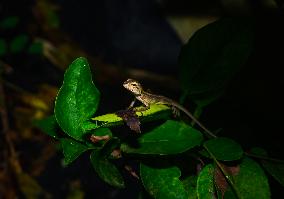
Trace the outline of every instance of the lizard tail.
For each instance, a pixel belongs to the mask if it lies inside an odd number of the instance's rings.
[[[183,112],[190,118],[200,127],[211,137],[216,138],[217,136],[209,130],[200,122],[187,110],[183,107],[177,104],[174,104],[175,107]]]

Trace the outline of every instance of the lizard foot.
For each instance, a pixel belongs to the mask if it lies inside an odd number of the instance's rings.
[[[172,106],[171,108],[173,112],[174,117],[179,117],[180,116],[180,112],[176,107]]]

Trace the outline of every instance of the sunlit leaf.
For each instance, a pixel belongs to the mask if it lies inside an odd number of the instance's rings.
[[[160,155],[181,153],[188,150],[192,148],[200,145],[203,139],[203,137],[201,133],[187,124],[181,122],[170,120],[168,121],[149,132],[145,133],[137,139],[138,143],[136,147],[125,143],[121,145],[121,150],[127,153],[150,154],[158,154]]]
[[[148,166],[144,164],[140,164],[140,174],[142,182],[147,192],[152,196],[157,199],[187,199],[187,193],[182,183],[179,179],[181,175],[181,171],[176,167],[162,168],[156,168]]]
[[[91,121],[85,122],[84,125],[84,129],[86,130],[90,130],[102,127],[110,127],[114,126],[123,125],[124,123],[122,118],[120,117],[115,113],[110,113],[108,114],[102,115],[91,118]],[[149,109],[142,111],[136,112],[141,122],[154,121],[152,120],[166,119],[170,117],[172,115],[170,107],[169,107],[165,105],[158,104],[160,105],[154,104],[152,105],[151,105]]]
[[[65,72],[63,84],[59,91],[55,104],[55,116],[58,123],[64,132],[75,139],[82,140],[84,139],[84,134],[86,133],[82,127],[83,123],[87,121],[96,112],[99,102],[100,95],[99,91],[93,83],[90,68],[88,63],[86,59],[81,57],[76,59],[69,67]]]

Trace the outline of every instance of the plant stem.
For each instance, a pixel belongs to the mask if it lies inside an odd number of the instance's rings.
[[[224,168],[221,164],[210,151],[204,144],[204,147],[207,151],[209,154],[213,159],[216,164],[220,169],[223,174],[231,186],[235,193],[237,198],[239,199],[243,199],[242,198],[239,192],[237,187],[235,185],[231,176]]]
[[[253,154],[245,152],[246,155],[251,157],[265,160],[276,162],[280,163],[284,163],[284,160],[277,159],[264,156]]]

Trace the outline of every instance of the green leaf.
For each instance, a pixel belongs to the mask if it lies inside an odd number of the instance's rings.
[[[272,176],[283,186],[284,186],[284,164],[283,162],[279,162],[271,160],[268,160],[262,159],[261,162],[262,165],[267,172]],[[260,148],[253,148],[252,150],[251,148],[251,153],[254,154],[266,157],[268,157],[268,155],[266,151],[264,149]]]
[[[211,139],[205,142],[204,145],[204,146],[209,153],[214,156],[217,160],[228,161],[232,161],[240,159],[243,155],[243,151],[240,145],[233,140],[226,138],[222,137],[218,137],[220,138]]]
[[[41,42],[35,41],[37,42],[33,42],[29,47],[28,52],[31,54],[42,54],[43,50],[43,46],[42,42]]]
[[[1,38],[0,39],[0,56],[2,56],[6,54],[7,50],[7,45],[5,40]]]
[[[114,126],[123,125],[124,123],[123,119],[114,113],[104,114],[106,115],[97,116],[91,119],[91,120],[87,122],[85,122],[83,128],[86,130],[90,130],[102,127],[110,127]],[[137,111],[136,113],[139,118],[139,120],[144,122],[156,120],[169,118],[169,117],[172,113],[170,107],[169,107],[165,105],[160,105],[152,104],[149,109],[142,111]],[[138,109],[140,108],[139,106]]]
[[[63,151],[64,157],[64,164],[67,165],[74,161],[76,159],[83,153],[89,149],[91,149],[91,148],[81,143],[76,141],[76,140],[68,138],[61,138],[60,140]]]
[[[182,182],[188,195],[187,198],[188,199],[196,199],[197,197],[196,187],[197,185],[197,176],[190,176],[186,178],[187,179],[182,180]]]
[[[73,61],[65,73],[62,87],[60,89],[55,102],[55,116],[58,123],[64,132],[75,139],[83,141],[85,132],[82,127],[84,122],[85,122],[93,116],[96,111],[98,107],[100,95],[99,91],[93,83],[90,68],[88,63],[85,58],[80,57]]]
[[[125,186],[123,178],[120,173],[119,171],[114,164],[109,161],[105,156],[101,155],[100,151],[93,151],[90,156],[90,158],[92,165],[99,177],[107,183],[113,186],[120,188],[124,188]]]
[[[91,134],[97,136],[101,136],[110,135],[108,136],[112,137],[112,133],[110,129],[108,128],[99,128],[94,130],[93,130]]]
[[[19,17],[15,16],[11,16],[4,18],[0,23],[0,28],[4,29],[8,29],[13,28],[19,23]]]
[[[10,52],[13,53],[18,53],[22,51],[23,51],[23,50],[26,46],[28,42],[28,36],[24,34],[21,34],[12,39],[11,43],[10,44]]]
[[[266,161],[265,160],[261,161],[261,162],[266,171],[272,176],[283,186],[284,186],[284,163],[279,163],[271,161]]]
[[[254,198],[269,199],[270,197],[270,191],[268,181],[266,176],[264,172],[261,168],[259,164],[258,164],[254,161],[248,158],[244,158],[241,164],[240,165],[240,170],[237,175],[233,175],[233,179],[236,187],[242,199],[250,199]],[[230,191],[229,191],[225,193],[225,198],[232,198]]]
[[[172,120],[168,120],[163,124],[149,132],[142,135],[138,140],[138,146],[139,147],[135,148],[125,143],[121,145],[121,150],[126,153],[149,154],[156,154],[161,155],[182,153],[183,152],[200,145],[203,139],[203,137],[200,132],[184,123]]]
[[[188,93],[189,97],[200,104],[207,104],[218,98],[221,95],[229,81],[245,62],[250,54],[252,47],[253,35],[250,26],[249,20],[233,19],[221,19],[206,26],[200,29],[192,36],[188,42],[182,49],[179,57],[180,73],[180,78],[182,87],[185,93]]]
[[[34,122],[35,126],[42,130],[43,132],[56,139],[60,138],[59,137],[59,136],[57,132],[59,128],[58,124],[57,123],[54,115],[50,116],[46,118],[39,120],[38,120]]]
[[[198,176],[197,183],[197,195],[199,199],[215,199],[215,194],[214,196],[215,191],[214,186],[214,167],[212,164],[208,164],[202,169]]]
[[[144,164],[140,164],[140,174],[142,182],[147,192],[152,196],[157,199],[187,199],[187,193],[182,183],[179,179],[181,175],[181,171],[176,167],[162,168],[153,168]]]

